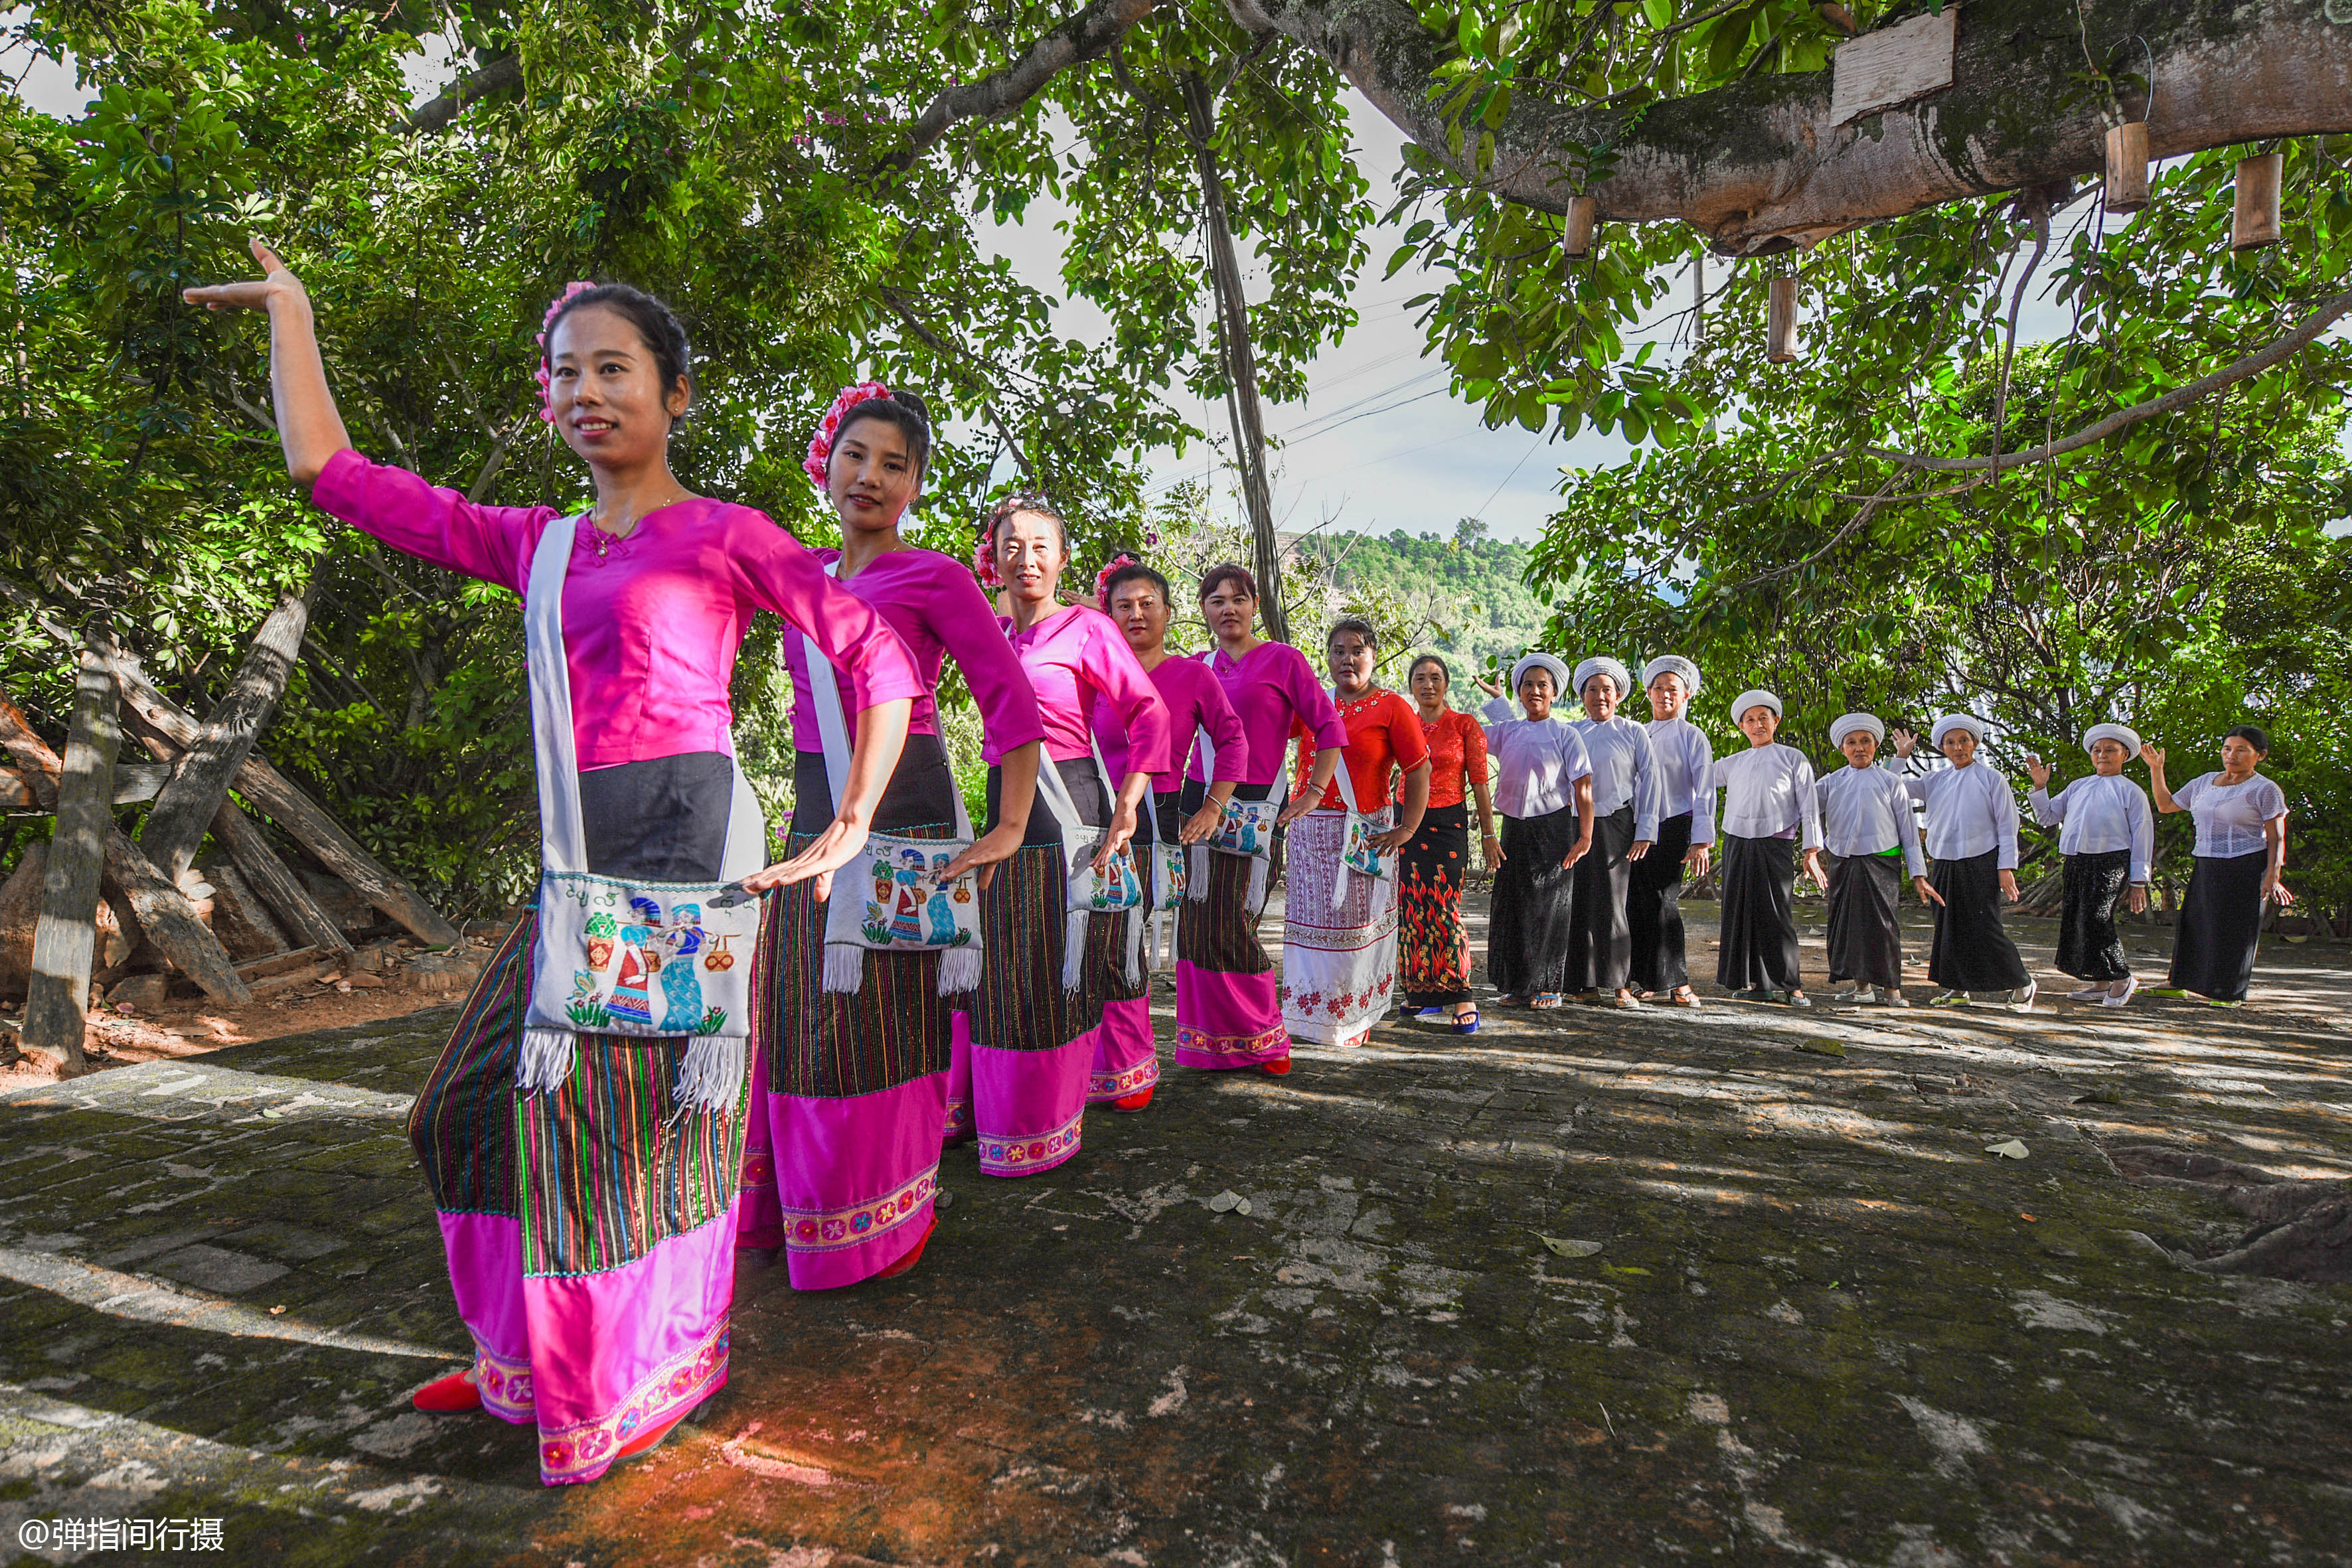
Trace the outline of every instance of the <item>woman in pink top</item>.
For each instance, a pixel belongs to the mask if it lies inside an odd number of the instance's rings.
[[[1271,845],[1254,855],[1210,850],[1204,889],[1196,884],[1180,915],[1175,1058],[1179,1065],[1209,1069],[1255,1067],[1276,1076],[1288,1071],[1290,1045],[1274,968],[1256,935],[1265,901]],[[1311,811],[1332,778],[1348,738],[1336,707],[1299,650],[1254,635],[1259,593],[1248,571],[1230,563],[1211,569],[1200,584],[1200,607],[1217,646],[1203,662],[1223,689],[1242,725],[1248,762],[1234,798],[1248,802],[1272,799],[1284,781],[1293,725],[1311,731],[1313,756],[1306,788],[1280,812],[1277,821],[1285,826]],[[1203,759],[1194,758],[1182,796],[1183,810],[1197,811],[1205,802],[1209,776]]]
[[[953,1001],[940,994],[943,950],[840,952],[859,967],[854,992],[824,985],[828,905],[799,887],[784,891],[762,943],[775,993],[759,1013],[766,1077],[747,1129],[739,1245],[784,1249],[791,1284],[802,1289],[838,1287],[912,1268],[930,1232],[946,1105]],[[965,564],[903,542],[898,522],[919,491],[931,445],[927,409],[916,395],[867,384],[844,391],[812,445],[810,475],[823,474],[845,546],[814,552],[847,589],[881,614],[911,650],[926,689],[916,700],[907,746],[873,821],[876,831],[920,839],[957,835],[956,785],[938,731],[933,696],[944,658],[952,657],[980,711],[986,737],[1001,752],[1012,808],[936,878],[941,885],[979,866],[982,883],[1024,842],[1044,731],[1034,690]],[[782,644],[793,681],[797,807],[788,853],[812,839],[831,816],[829,776],[804,642],[788,635]],[[836,884],[836,898],[865,895]]]
[[[1105,998],[1128,993],[1124,915],[1094,913],[1077,922],[1084,951],[1071,965],[1066,945],[1072,939],[1062,822],[1042,795],[1030,809],[1022,849],[1000,865],[981,910],[985,957],[981,986],[961,1021],[963,1071],[950,1079],[948,1136],[976,1131],[982,1173],[1013,1178],[1053,1168],[1076,1154]],[[982,534],[976,556],[1003,591],[1013,614],[998,621],[1036,691],[1047,756],[1087,834],[1101,834],[1092,862],[1098,872],[1135,833],[1137,805],[1152,775],[1168,766],[1169,720],[1150,680],[1108,619],[1089,606],[1059,605],[1055,590],[1070,558],[1066,524],[1042,500],[1024,496],[998,504]],[[1123,774],[1107,780],[1097,765],[1088,717],[1100,704],[1118,713],[1129,740]],[[1004,774],[994,742],[987,740],[990,821],[1003,812]]]
[[[1139,818],[1137,845],[1199,845],[1215,829],[1245,767],[1247,752],[1240,721],[1217,679],[1197,660],[1171,656],[1164,645],[1172,606],[1167,578],[1130,556],[1121,555],[1097,579],[1097,598],[1153,682],[1171,718],[1170,767],[1152,777],[1152,808]],[[1106,1001],[1089,1091],[1089,1103],[1108,1102],[1120,1111],[1138,1111],[1148,1106],[1160,1074],[1147,994],[1131,996]],[[1206,803],[1186,818],[1179,808],[1182,762],[1203,732],[1214,755]],[[1129,742],[1123,723],[1108,704],[1097,705],[1093,729],[1112,774],[1123,773]],[[1138,848],[1152,905],[1158,902],[1157,857]],[[1140,909],[1130,918],[1130,942],[1139,947],[1146,916]]]
[[[676,319],[657,301],[625,287],[575,285],[548,311],[542,341],[543,415],[591,468],[598,504],[577,520],[544,509],[485,507],[353,452],[327,385],[306,291],[257,240],[265,280],[187,289],[191,303],[268,311],[273,395],[289,470],[320,506],[396,548],[521,593],[539,539],[551,527],[573,534],[561,601],[589,871],[641,881],[717,879],[733,788],[728,682],[743,629],[756,607],[778,612],[849,674],[858,712],[850,783],[835,820],[794,859],[742,879],[754,890],[812,881],[819,890],[863,842],[899,752],[918,679],[900,640],[860,601],[829,583],[810,553],[758,512],[687,493],[667,467],[668,433],[690,402],[689,350]],[[486,968],[417,1103],[409,1128],[439,1212],[453,1289],[476,1346],[473,1368],[430,1384],[413,1397],[426,1411],[487,1408],[507,1421],[536,1424],[543,1482],[593,1481],[616,1460],[650,1447],[726,1381],[740,1112],[671,1103],[688,1048],[679,1039],[583,1033],[561,1089],[524,1094],[516,1086],[537,921],[526,918]]]

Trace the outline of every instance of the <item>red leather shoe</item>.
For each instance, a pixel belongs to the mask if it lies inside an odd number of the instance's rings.
[[[1125,1112],[1139,1111],[1147,1107],[1151,1101],[1154,1090],[1153,1087],[1148,1087],[1132,1094],[1114,1100],[1111,1103],[1114,1110]]]
[[[919,1262],[938,1225],[938,1218],[935,1212],[930,1217],[925,1232],[916,1247],[897,1261],[878,1272],[874,1278],[887,1279],[898,1277],[911,1270]]]
[[[460,1413],[479,1408],[481,1404],[480,1391],[470,1379],[469,1372],[461,1372],[447,1375],[425,1385],[412,1395],[412,1404],[416,1410],[428,1413]]]
[[[1269,1076],[1285,1076],[1291,1070],[1291,1059],[1286,1056],[1282,1058],[1259,1064],[1262,1072]]]

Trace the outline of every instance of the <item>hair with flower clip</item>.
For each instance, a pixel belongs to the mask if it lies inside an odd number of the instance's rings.
[[[868,381],[844,387],[819,423],[810,441],[803,468],[820,490],[826,489],[829,458],[835,438],[848,410],[858,404],[873,399],[891,397],[891,390],[880,381]]]
[[[1097,574],[1095,582],[1095,595],[1097,605],[1107,611],[1108,607],[1108,592],[1112,576],[1123,567],[1142,564],[1132,553],[1123,552],[1114,556]]]
[[[1052,519],[1059,531],[1066,561],[1070,543],[1067,522],[1041,492],[1024,491],[1003,498],[995,504],[980,531],[972,554],[972,566],[976,577],[984,586],[995,588],[1003,586],[995,568],[994,551],[996,537],[1007,519],[1023,512],[1031,512]]]
[[[592,280],[575,280],[568,285],[550,304],[543,315],[541,329],[534,340],[541,353],[534,376],[541,399],[540,416],[543,422],[553,423],[555,417],[551,402],[551,379],[547,343],[549,333],[566,308],[574,298],[597,287]]]

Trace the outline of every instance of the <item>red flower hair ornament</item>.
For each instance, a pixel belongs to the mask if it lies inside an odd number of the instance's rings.
[[[868,381],[845,387],[839,393],[818,425],[809,443],[803,468],[821,491],[826,489],[830,451],[845,414],[859,403],[892,395],[889,387],[877,381]]]
[[[555,418],[551,403],[551,377],[547,348],[548,333],[566,306],[577,296],[598,287],[592,280],[575,280],[568,285],[549,305],[543,316],[541,329],[534,340],[540,350],[540,359],[533,375],[542,399],[540,416],[543,422],[552,424]]]
[[[1138,558],[1129,553],[1123,552],[1116,556],[1098,572],[1095,584],[1095,595],[1097,606],[1108,612],[1108,590],[1109,579],[1116,572],[1128,565],[1139,564]]]

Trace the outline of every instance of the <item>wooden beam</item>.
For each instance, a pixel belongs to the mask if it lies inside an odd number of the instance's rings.
[[[58,820],[47,855],[22,1036],[23,1045],[56,1055],[66,1076],[88,1070],[83,1047],[96,939],[96,915],[112,819],[113,766],[121,743],[117,690],[98,648],[107,638],[103,626],[94,625],[79,663],[72,718],[56,790]]]
[[[236,773],[235,788],[372,904],[432,947],[455,946],[462,934],[425,901],[412,886],[369,856],[324,809],[257,754],[249,754]],[[109,663],[132,711],[171,743],[184,749],[193,746],[202,730],[195,720],[152,686],[134,659],[118,648],[110,651]]]
[[[228,854],[235,867],[287,931],[291,941],[320,950],[321,958],[334,953],[350,954],[354,948],[341,928],[268,842],[263,834],[232,801],[224,801],[212,822],[212,834]]]
[[[230,783],[251,752],[257,736],[271,719],[299,651],[310,612],[306,595],[289,594],[262,623],[227,691],[185,751],[171,781],[163,786],[141,831],[140,845],[167,876],[174,878],[190,868],[214,816],[226,799]]]
[[[120,806],[155,799],[169,777],[170,768],[156,764],[118,763],[114,771],[114,805]],[[22,770],[0,768],[0,809],[39,810],[45,807],[28,774]]]

